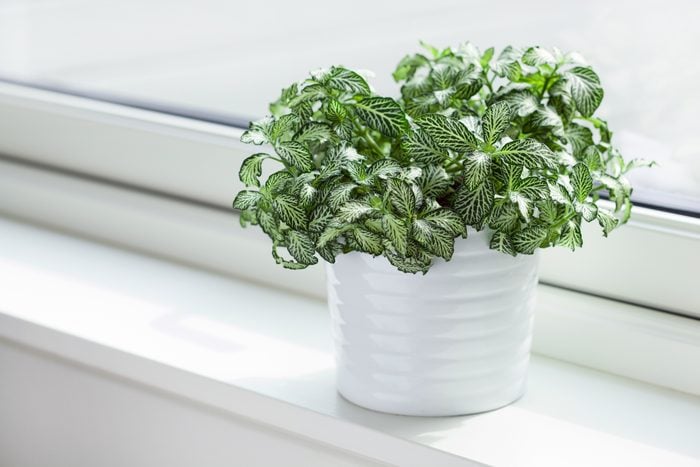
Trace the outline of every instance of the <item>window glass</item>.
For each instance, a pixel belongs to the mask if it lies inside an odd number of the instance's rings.
[[[381,93],[395,96],[398,92],[390,73],[403,55],[417,50],[419,38],[440,47],[469,40],[479,46],[530,45],[554,46],[581,52],[597,70],[607,91],[600,113],[616,132],[615,141],[626,156],[654,159],[660,166],[633,174],[636,202],[694,214],[700,213],[700,91],[700,63],[698,59],[700,4],[694,0],[613,1],[561,2],[552,0],[467,2],[455,0],[384,2],[357,0],[352,2],[298,1],[233,2],[229,0],[4,0],[0,1],[0,78],[168,112],[237,125],[262,115],[281,88],[306,76],[307,71],[335,64],[375,71],[374,87]]]

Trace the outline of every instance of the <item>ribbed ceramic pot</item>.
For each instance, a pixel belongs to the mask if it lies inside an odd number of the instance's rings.
[[[399,273],[385,258],[356,253],[338,256],[335,263],[327,266],[328,301],[332,318],[337,366],[337,387],[342,396],[360,406],[379,411],[405,415],[441,416],[477,413],[505,406],[521,397],[525,390],[531,340],[533,311],[537,278],[538,255],[513,257],[488,249],[488,232],[471,232],[468,239],[456,240],[454,256],[450,262],[437,261],[426,275]]]

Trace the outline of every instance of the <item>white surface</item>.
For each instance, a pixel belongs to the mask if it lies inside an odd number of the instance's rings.
[[[385,412],[404,415],[439,416],[473,414],[502,407],[518,399],[525,391],[531,344],[539,254],[513,257],[489,249],[491,232],[470,230],[468,240],[456,240],[454,255],[450,261],[437,260],[427,275],[401,273],[385,259],[355,252],[339,256],[334,264],[326,264],[328,298],[335,344],[337,388],[344,397],[364,407]]]
[[[79,90],[121,95],[147,102],[161,102],[247,117],[262,116],[283,87],[307,76],[308,71],[336,64],[375,71],[377,90],[390,96],[399,93],[390,73],[405,54],[419,50],[419,39],[442,47],[470,40],[481,47],[538,45],[581,51],[599,72],[606,91],[600,114],[609,121],[624,154],[659,160],[661,166],[652,171],[638,171],[638,180],[656,201],[667,192],[686,196],[676,201],[687,209],[700,210],[700,140],[695,127],[700,117],[700,96],[694,84],[700,80],[700,67],[693,59],[700,36],[697,24],[700,8],[694,0],[613,1],[595,0],[574,4],[554,0],[469,2],[450,0],[384,2],[357,0],[350,5],[319,0],[250,2],[211,0],[6,0],[0,4],[0,73],[39,82],[64,84]]]
[[[533,358],[528,393],[514,405],[497,411],[468,417],[415,418],[386,415],[361,409],[341,399],[334,390],[331,344],[326,307],[323,303],[120,251],[6,221],[0,221],[0,337],[58,355],[70,361],[131,380],[280,429],[373,459],[400,465],[460,465],[459,457],[494,465],[543,466],[579,465],[700,466],[700,399],[691,396],[537,356]],[[51,391],[51,381],[45,382],[45,391]],[[15,436],[32,436],[29,431]]]
[[[386,466],[318,442],[278,430],[189,400],[62,360],[15,345],[0,338],[0,429],[0,464],[4,467],[305,467],[375,467]]]

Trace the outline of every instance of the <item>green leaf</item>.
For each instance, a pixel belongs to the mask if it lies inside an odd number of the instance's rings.
[[[533,66],[537,66],[546,64],[548,65],[552,65],[556,64],[556,59],[554,55],[548,50],[538,46],[528,48],[523,55],[522,59],[523,63]]]
[[[575,123],[571,123],[565,130],[565,136],[567,140],[571,145],[573,151],[573,155],[578,159],[584,157],[585,151],[594,144],[593,137],[591,130]]]
[[[570,92],[578,110],[584,117],[591,117],[602,101],[604,93],[603,89],[600,85],[600,81],[598,76],[590,67],[574,67],[566,73],[565,78],[569,86]]]
[[[575,202],[575,210],[582,215],[583,219],[589,222],[597,218],[598,208],[594,203],[588,202]]]
[[[517,79],[521,73],[521,68],[518,61],[519,59],[520,51],[511,46],[507,46],[502,50],[497,59],[491,63],[491,68],[499,77],[506,77],[511,80]]]
[[[263,160],[270,157],[268,154],[262,153],[258,153],[250,156],[244,160],[240,168],[239,175],[239,179],[247,186],[251,186],[260,187],[260,182],[258,178],[262,173],[262,164]]]
[[[425,131],[417,130],[409,135],[403,144],[404,150],[408,156],[420,164],[428,165],[443,162],[448,156],[446,152],[438,146],[430,136]]]
[[[249,129],[242,134],[241,138],[241,142],[248,144],[252,144],[259,145],[265,143],[271,142],[270,136],[275,120],[269,116],[264,118],[250,123]]]
[[[294,229],[302,229],[306,227],[307,222],[306,215],[299,203],[298,200],[290,195],[282,194],[275,198],[273,202],[273,208],[281,220]]]
[[[536,177],[528,177],[524,178],[519,178],[513,182],[513,189],[522,193],[526,196],[534,199],[546,197],[549,192],[547,184],[544,179]]]
[[[312,211],[309,217],[309,223],[308,228],[309,232],[316,234],[320,234],[326,227],[330,221],[334,218],[334,214],[332,209],[328,206],[324,204],[320,204]]]
[[[341,222],[352,223],[363,217],[368,215],[376,211],[376,209],[360,201],[349,201],[341,207],[338,213],[338,218]]]
[[[496,156],[502,161],[508,164],[522,165],[529,169],[548,168],[552,168],[556,167],[553,153],[544,145],[533,139],[522,139],[508,142],[502,147],[493,153]]]
[[[233,208],[235,209],[244,210],[256,206],[258,202],[262,196],[259,192],[255,191],[247,190],[243,190],[237,194],[233,203]]]
[[[574,166],[570,179],[574,192],[575,199],[580,202],[584,202],[589,195],[593,188],[593,181],[588,167],[584,163],[579,163]]]
[[[451,185],[451,178],[442,166],[429,165],[423,168],[420,176],[416,181],[421,191],[426,197],[433,198],[437,198],[443,195]]]
[[[530,115],[538,109],[539,103],[538,99],[528,91],[515,91],[507,94],[501,99],[507,103],[517,116],[524,117]]]
[[[413,190],[409,184],[399,179],[390,179],[389,183],[390,199],[392,204],[399,214],[403,216],[408,216],[415,212],[417,202],[415,194]]]
[[[530,212],[532,208],[532,201],[528,197],[521,193],[517,192],[510,192],[509,195],[510,200],[517,205],[520,214],[526,222],[529,222]]]
[[[380,159],[371,165],[368,170],[368,174],[370,178],[377,177],[381,179],[386,179],[392,176],[394,176],[401,172],[401,166],[395,160],[391,159]]]
[[[365,79],[356,72],[340,67],[333,67],[323,80],[325,86],[330,88],[348,92],[355,94],[365,95],[369,95],[371,91]]]
[[[408,228],[405,223],[404,220],[397,217],[390,213],[386,213],[382,219],[382,226],[385,234],[391,243],[391,244],[396,251],[403,256],[406,255],[408,240]]]
[[[347,226],[343,226],[337,222],[331,221],[319,236],[317,242],[317,248],[323,248],[333,242],[342,234],[347,230]]]
[[[519,228],[521,221],[518,208],[513,204],[503,204],[503,205],[495,207],[492,212],[488,224],[492,229],[501,231],[510,232]]]
[[[331,99],[328,104],[326,111],[326,118],[333,123],[336,124],[343,122],[347,116],[347,111],[344,105],[335,99]]]
[[[533,254],[536,249],[541,246],[541,245],[546,238],[548,232],[546,228],[535,226],[530,226],[514,234],[512,240],[513,246],[518,253],[527,254]]]
[[[549,106],[540,106],[532,115],[529,123],[533,126],[535,130],[546,131],[558,136],[564,136],[564,125],[561,117],[556,110]]]
[[[420,272],[424,274],[428,272],[432,264],[431,257],[428,255],[424,255],[420,257],[405,257],[387,252],[385,254],[390,263],[397,268],[401,272],[414,274]]]
[[[456,213],[448,209],[437,209],[423,216],[424,220],[455,236],[458,235],[463,235],[467,232],[462,218]]]
[[[334,209],[338,208],[349,200],[352,194],[352,191],[358,186],[353,183],[342,183],[330,190],[328,198],[328,202],[330,206]]]
[[[392,98],[378,97],[369,97],[355,104],[355,110],[357,114],[369,127],[382,133],[388,136],[398,136],[407,125],[404,113],[400,106]]]
[[[482,121],[482,133],[486,144],[493,145],[500,139],[502,135],[509,126],[513,116],[510,106],[504,102],[498,102],[487,109]]]
[[[295,141],[285,141],[279,143],[275,148],[278,155],[286,162],[302,171],[310,171],[313,167],[313,161],[310,151],[302,144]]]
[[[512,243],[510,238],[507,233],[498,231],[494,233],[491,239],[490,244],[490,249],[496,250],[502,253],[504,253],[515,257],[517,253]]]
[[[381,236],[366,229],[359,227],[355,227],[352,232],[354,240],[361,251],[374,255],[378,255],[382,253],[383,249],[382,240]]]
[[[415,219],[412,228],[413,237],[428,251],[446,260],[450,260],[454,252],[454,237],[447,232],[441,229],[436,227],[425,220],[421,219]]]
[[[440,147],[452,149],[458,151],[466,151],[476,149],[479,145],[475,136],[459,121],[437,114],[431,114],[418,118],[416,122],[435,142]]]
[[[318,122],[310,122],[300,129],[295,136],[295,140],[301,143],[320,142],[337,139],[337,137],[332,128],[326,124]]]
[[[619,220],[608,210],[599,208],[597,214],[597,218],[600,225],[602,227],[604,236],[607,237],[609,233],[613,230],[618,226]]]
[[[580,227],[580,223],[575,220],[571,220],[562,225],[561,235],[557,243],[559,245],[569,248],[573,251],[578,247],[582,247],[583,243],[582,236]]]
[[[464,184],[470,189],[476,188],[479,185],[490,175],[492,162],[491,157],[485,153],[480,151],[476,151],[464,158]]]
[[[270,194],[274,194],[285,191],[288,184],[293,181],[293,176],[286,171],[280,171],[276,172],[269,176],[265,183],[264,188],[265,191]]]
[[[547,199],[537,203],[537,207],[539,211],[539,215],[538,218],[543,222],[547,224],[554,224],[558,217],[558,213],[557,206],[551,199]]]
[[[304,233],[294,230],[287,231],[286,242],[286,247],[289,252],[296,261],[302,264],[315,264],[319,261],[315,256],[315,247],[314,243],[309,236]]]
[[[453,206],[456,212],[461,215],[467,225],[471,225],[479,229],[489,214],[494,204],[494,190],[490,179],[486,179],[483,183],[476,187],[471,189],[465,185],[461,186],[458,191]]]
[[[558,203],[565,204],[571,204],[572,200],[570,195],[568,191],[564,186],[559,183],[548,183],[549,193],[552,200]]]

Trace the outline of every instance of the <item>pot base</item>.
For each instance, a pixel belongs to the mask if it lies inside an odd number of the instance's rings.
[[[523,397],[526,391],[527,383],[525,378],[520,382],[485,393],[477,397],[463,398],[436,397],[428,395],[412,394],[383,394],[370,391],[339,375],[337,383],[337,391],[345,400],[363,408],[379,412],[396,415],[428,417],[457,416],[470,415],[487,412],[502,408],[511,404]]]

